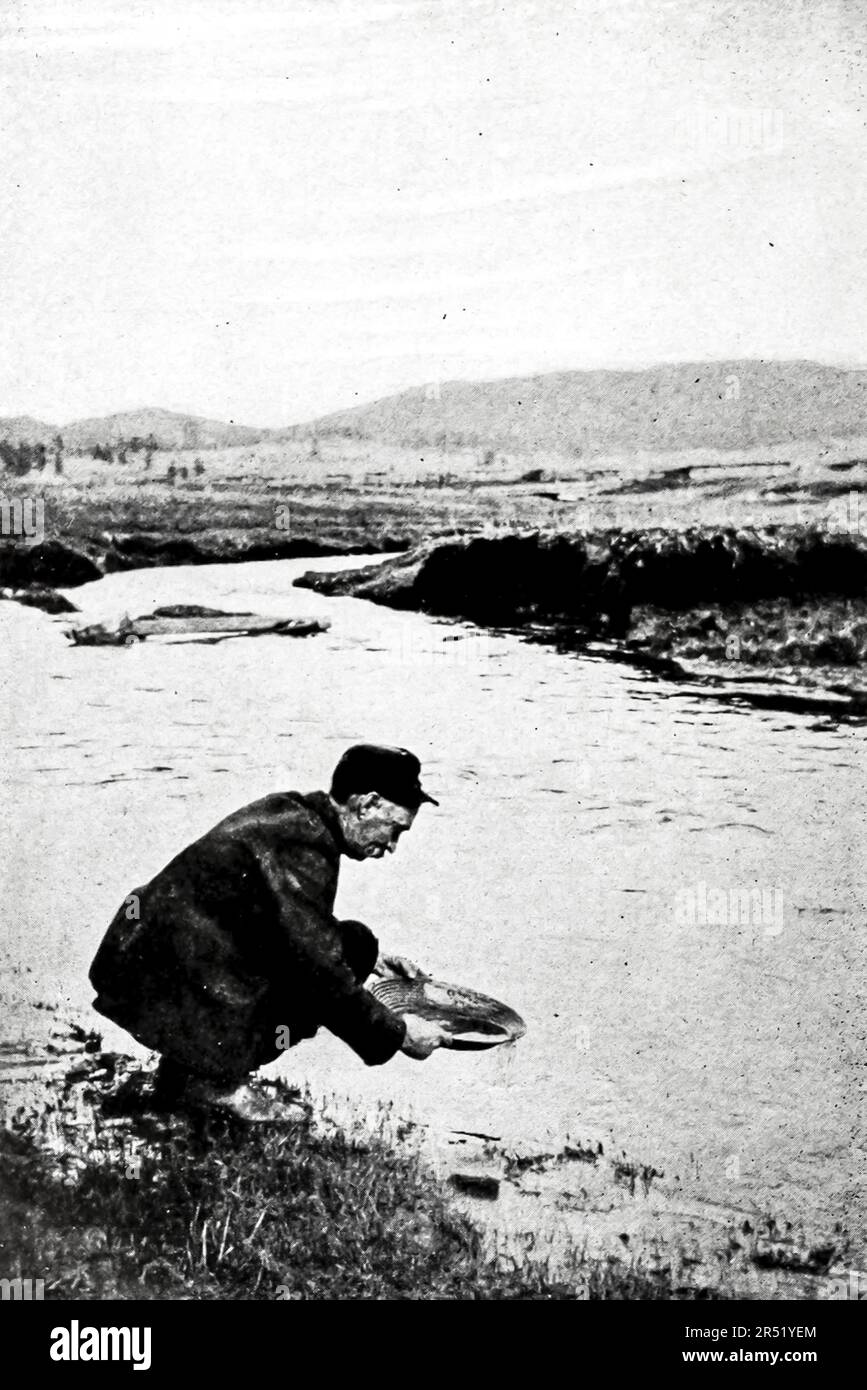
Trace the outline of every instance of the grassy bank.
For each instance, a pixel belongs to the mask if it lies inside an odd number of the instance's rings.
[[[319,573],[303,576],[299,583],[328,594],[349,594],[393,607],[494,625],[527,626],[556,623],[580,636],[641,637],[661,650],[682,650],[682,642],[692,642],[689,654],[727,655],[762,663],[777,651],[785,658],[797,651],[801,662],[858,665],[867,657],[867,542],[856,536],[830,536],[815,528],[775,527],[764,530],[616,531],[601,534],[532,532],[429,542],[382,564],[338,574]]]
[[[782,599],[730,604],[720,611],[698,608],[675,614],[638,608],[633,615],[631,645],[652,654],[688,658],[703,657],[712,661],[773,668],[806,667],[863,667],[867,662],[867,599],[832,597],[792,603]]]
[[[0,1135],[0,1274],[45,1279],[46,1299],[153,1299],[693,1299],[701,1295],[621,1263],[588,1261],[575,1249],[565,1276],[560,1262],[556,1278],[545,1259],[498,1257],[483,1233],[460,1211],[400,1126],[391,1125],[385,1112],[378,1132],[338,1125],[308,1108],[295,1126],[269,1131],[245,1130],[225,1122],[119,1115],[115,1080],[108,1086],[60,1085],[45,1094],[41,1106],[17,1113]]]
[[[432,540],[382,563],[339,573],[317,572],[303,575],[296,583],[329,595],[348,595],[393,607],[507,630],[570,652],[603,642],[612,658],[633,660],[677,681],[690,675],[682,661],[701,662],[691,674],[700,680],[737,682],[740,699],[861,719],[867,711],[863,677],[867,656],[867,541],[859,534],[842,534],[816,526],[789,525],[762,528],[614,530],[602,533],[529,531]],[[747,692],[744,683],[757,675],[781,683],[780,691]],[[789,686],[799,682],[811,686],[807,694],[793,693]]]
[[[5,479],[8,497],[44,499],[46,546],[0,543],[0,595],[58,612],[69,608],[57,591],[119,569],[401,551],[402,559],[368,574],[314,580],[322,592],[349,593],[399,607],[505,627],[553,626],[557,643],[575,648],[599,638],[614,640],[653,660],[701,659],[724,664],[740,678],[752,668],[817,668],[852,685],[867,661],[867,507],[862,502],[867,464],[862,454],[808,444],[757,458],[745,451],[697,450],[675,454],[586,459],[472,450],[415,451],[327,437],[311,452],[310,441],[167,455],[172,482],[135,456],[123,467],[72,457],[63,476]]]
[[[72,545],[113,568],[281,556],[330,552],[400,550],[433,537],[499,531],[598,532],[613,528],[759,527],[777,524],[854,526],[859,520],[858,498],[867,481],[867,466],[855,440],[834,448],[808,441],[784,451],[705,450],[577,458],[540,451],[443,448],[416,450],[335,437],[316,440],[210,450],[160,452],[149,468],[140,452],[123,464],[98,462],[86,455],[68,457],[63,475],[3,476],[4,498],[43,498],[46,538]]]

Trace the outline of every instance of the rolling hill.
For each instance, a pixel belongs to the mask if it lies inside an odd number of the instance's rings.
[[[867,371],[834,367],[808,361],[781,362],[751,359],[666,365],[631,371],[602,370],[560,372],[485,382],[453,381],[414,389],[283,429],[249,427],[151,407],[57,426],[24,416],[0,419],[0,440],[49,443],[59,431],[67,449],[80,450],[153,435],[160,448],[202,450],[293,439],[311,435],[345,437],[410,448],[470,447],[531,453],[537,449],[577,456],[617,451],[760,447],[800,440],[867,435]]]
[[[112,445],[138,437],[144,439],[152,435],[161,449],[208,449],[254,444],[270,436],[272,431],[242,426],[156,408],[145,408],[140,410],[117,413],[104,417],[80,420],[59,426],[25,417],[9,417],[0,419],[0,439],[28,443],[49,442],[59,432],[67,449],[89,449],[97,445]]]
[[[40,443],[48,444],[57,432],[57,427],[28,416],[17,416],[0,418],[0,440],[15,443],[35,444]]]
[[[155,408],[119,413],[100,418],[80,420],[64,426],[61,431],[65,443],[72,448],[89,448],[96,444],[112,444],[135,437],[145,438],[153,434],[159,447],[202,449],[254,444],[268,435],[268,431]]]
[[[569,371],[487,382],[455,381],[419,388],[318,419],[311,427],[322,435],[342,435],[409,447],[486,447],[527,451],[544,449],[566,454],[593,454],[615,450],[766,446],[791,440],[867,434],[867,371],[841,369],[807,361],[733,360],[659,366],[635,371]]]

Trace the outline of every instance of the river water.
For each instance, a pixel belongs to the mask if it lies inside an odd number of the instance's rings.
[[[849,1257],[862,1260],[867,1164],[861,1115],[865,1064],[865,834],[867,815],[863,730],[818,719],[714,705],[641,672],[349,599],[329,599],[291,586],[304,570],[341,566],[326,560],[139,571],[114,575],[70,594],[87,619],[174,602],[330,617],[329,633],[305,640],[268,636],[204,643],[151,640],[132,649],[74,648],[63,637],[64,619],[1,603],[4,816],[0,825],[8,1036],[26,1030],[45,1002],[103,1031],[108,1045],[135,1051],[132,1041],[91,1012],[87,968],[106,924],[124,895],[229,811],[272,790],[321,788],[344,747],[359,740],[402,744],[417,752],[440,809],[426,806],[392,858],[342,867],[337,913],[367,920],[385,945],[418,961],[436,976],[484,990],[513,1005],[527,1020],[528,1034],[515,1048],[483,1054],[439,1053],[423,1065],[404,1058],[371,1070],[324,1032],[277,1063],[279,1073],[371,1105],[385,1097],[429,1124],[552,1147],[567,1135],[656,1168],[691,1202],[743,1212],[775,1211],[821,1240],[840,1222],[853,1239]]]

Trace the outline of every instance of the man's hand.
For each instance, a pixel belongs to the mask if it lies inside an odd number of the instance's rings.
[[[445,1044],[449,1036],[438,1024],[408,1013],[404,1018],[407,1033],[401,1049],[404,1054],[416,1060],[425,1060],[437,1048]]]
[[[422,969],[413,962],[401,956],[379,954],[373,973],[381,978],[402,978],[407,980],[424,979],[430,978]]]

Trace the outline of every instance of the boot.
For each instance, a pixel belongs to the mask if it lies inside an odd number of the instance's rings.
[[[212,1083],[200,1078],[190,1078],[183,1092],[183,1105],[194,1110],[213,1112],[233,1118],[247,1124],[262,1124],[297,1123],[306,1117],[310,1107],[305,1103],[266,1095],[245,1082],[233,1084]]]

